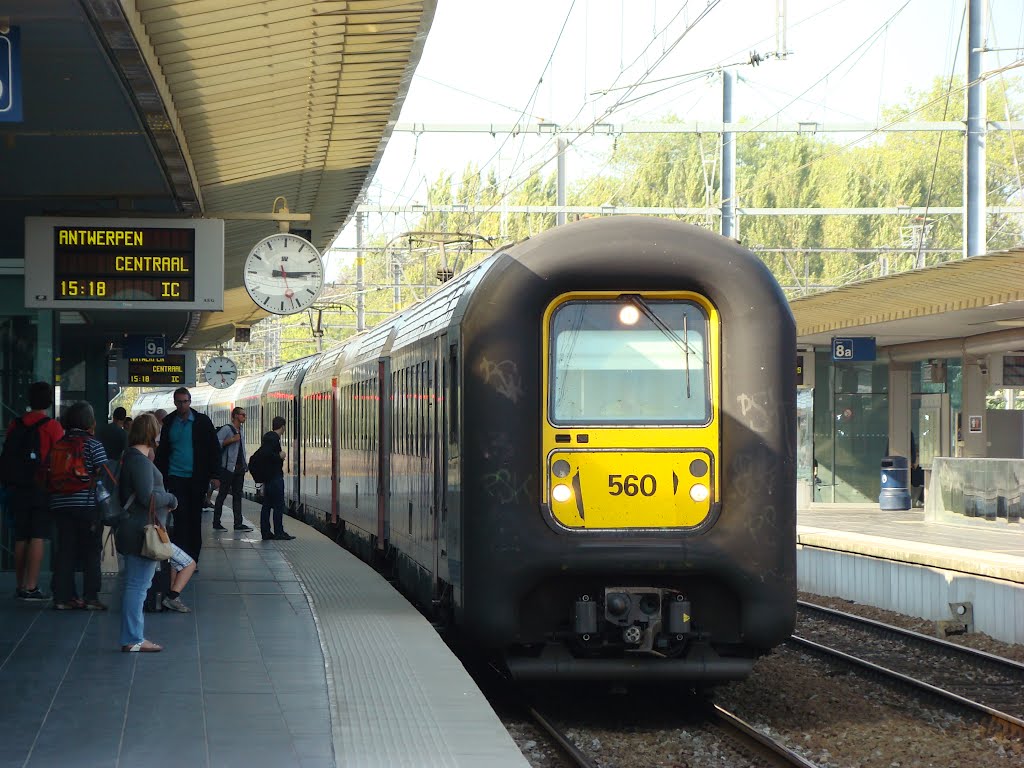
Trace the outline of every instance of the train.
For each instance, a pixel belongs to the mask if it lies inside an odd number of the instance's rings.
[[[288,512],[331,533],[360,557],[387,570],[400,588],[439,624],[481,649],[498,654],[516,679],[668,681],[704,685],[745,678],[752,665],[793,632],[796,606],[796,342],[794,318],[776,280],[756,256],[734,241],[682,222],[633,216],[582,220],[499,249],[405,310],[328,350],[237,381],[229,389],[193,388],[193,406],[222,425],[236,404],[247,408],[246,443],[253,451],[276,414],[286,418]],[[139,396],[132,413],[172,407],[169,390]]]

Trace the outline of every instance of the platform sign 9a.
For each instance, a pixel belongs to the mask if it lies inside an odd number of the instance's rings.
[[[837,362],[851,362],[872,361],[876,360],[876,342],[875,337],[832,337],[832,361]]]

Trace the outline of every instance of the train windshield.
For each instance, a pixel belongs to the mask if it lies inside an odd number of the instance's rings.
[[[551,339],[551,383],[549,409],[553,423],[561,425],[584,424],[707,424],[711,416],[708,359],[708,318],[700,306],[685,300],[645,300],[637,296],[624,296],[615,300],[569,301],[559,307],[552,316]]]

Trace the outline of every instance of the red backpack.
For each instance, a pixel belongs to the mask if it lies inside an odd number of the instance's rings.
[[[53,445],[48,457],[47,480],[47,491],[52,494],[66,495],[89,489],[92,481],[85,464],[84,447],[87,437],[83,436],[65,436]]]

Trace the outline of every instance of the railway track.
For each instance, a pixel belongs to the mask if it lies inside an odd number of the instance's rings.
[[[741,719],[717,705],[712,704],[709,708],[709,714],[716,726],[726,732],[730,741],[735,741],[742,744],[744,750],[759,758],[765,766],[773,768],[816,768],[815,764],[807,760],[778,741],[760,732]]]
[[[716,740],[721,746],[722,751],[730,753],[744,762],[732,763],[753,768],[817,768],[815,764],[805,759],[781,743],[762,733],[735,715],[715,704],[708,704],[703,713],[704,719],[700,722],[687,725],[690,731]],[[576,745],[568,734],[558,726],[554,720],[532,707],[528,707],[529,714],[535,723],[548,734],[566,758],[577,768],[597,768],[598,764]]]
[[[867,672],[890,683],[894,683],[969,714],[978,721],[1017,739],[1024,739],[1024,665],[946,641],[801,601],[798,605],[800,633],[787,641],[792,645]],[[837,625],[843,628],[841,633],[836,631]]]

